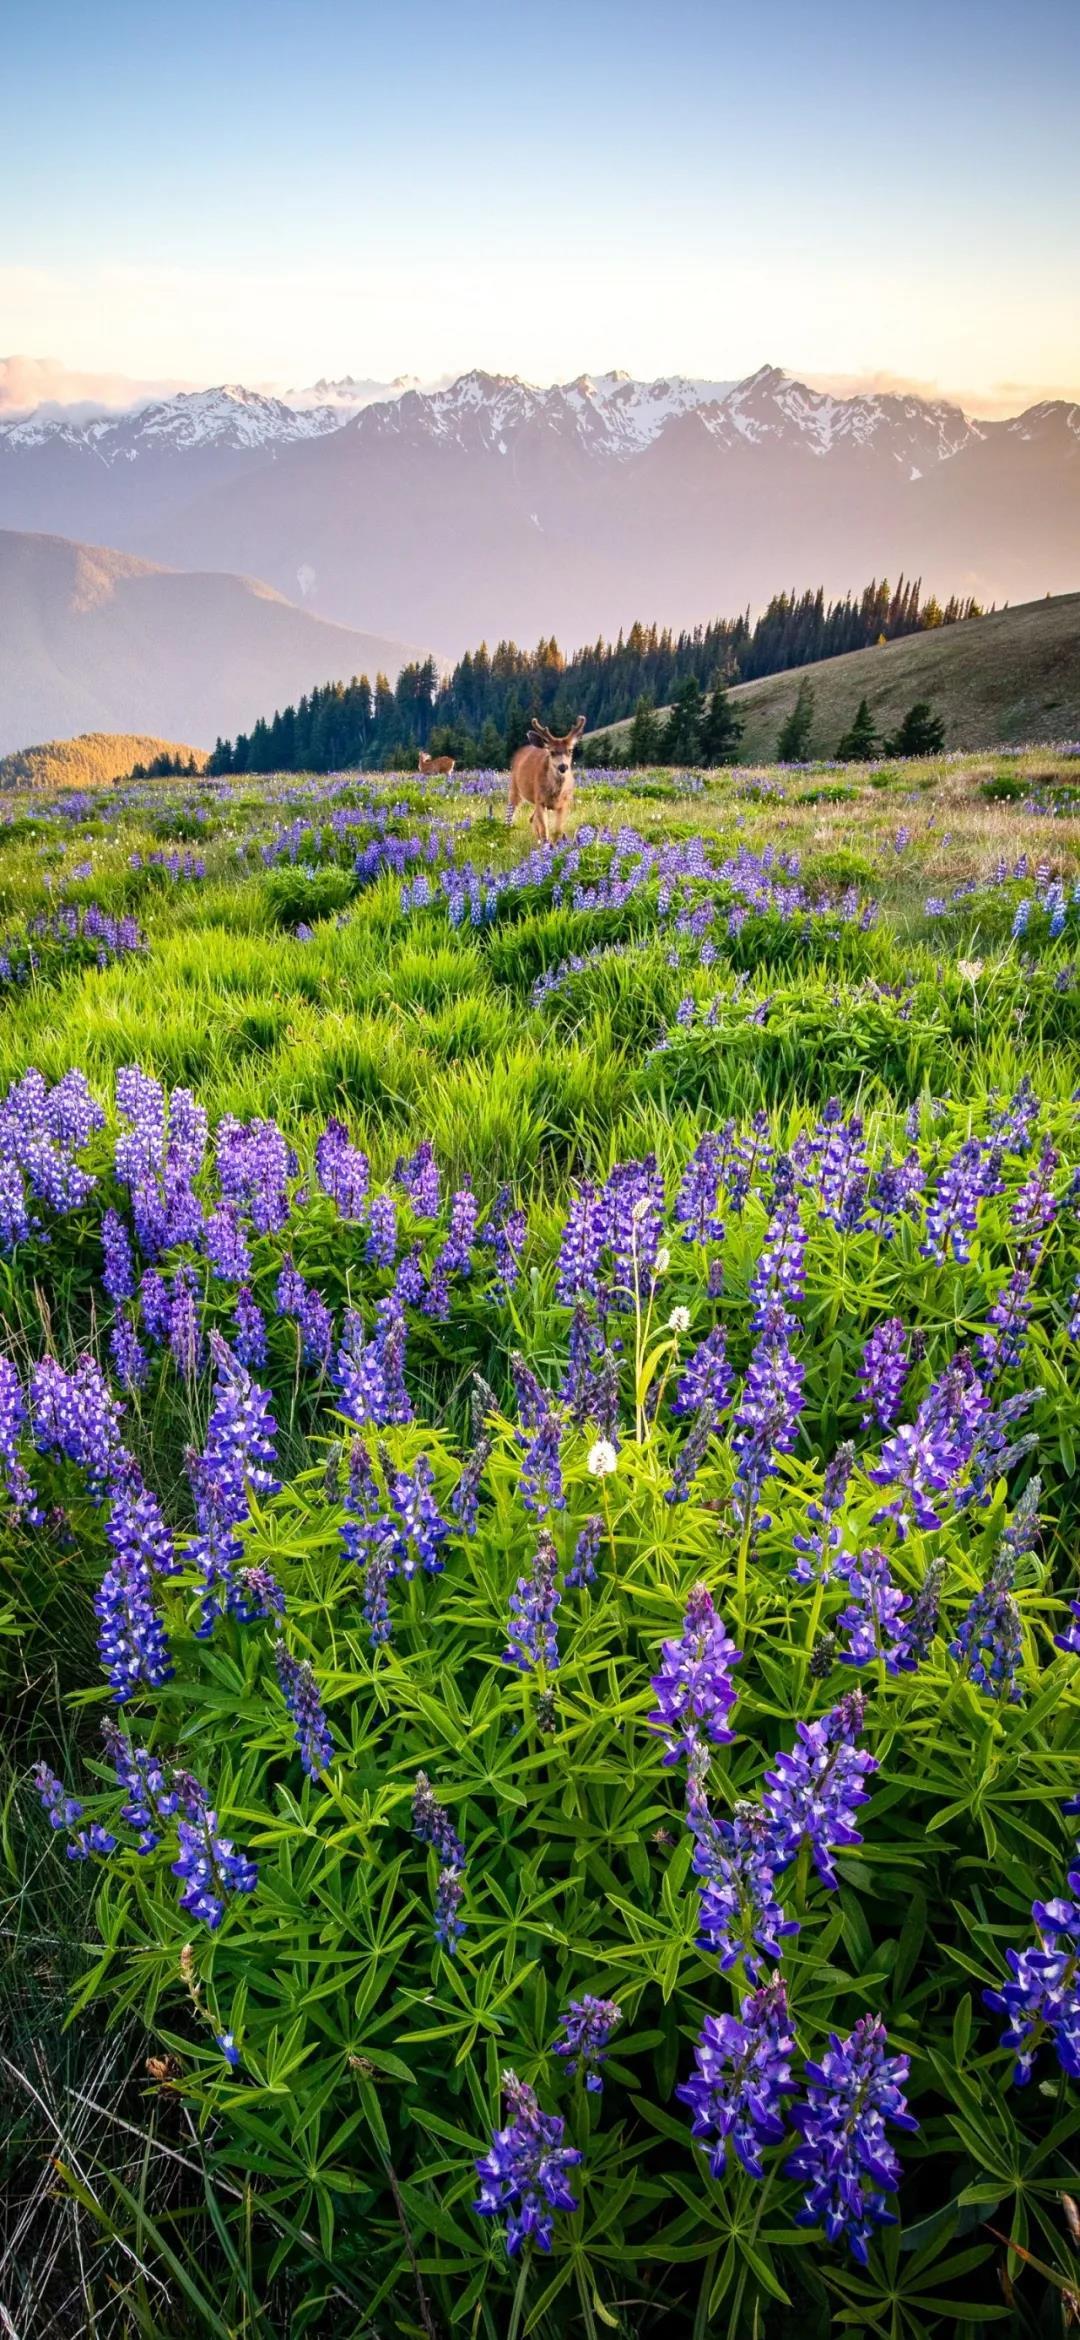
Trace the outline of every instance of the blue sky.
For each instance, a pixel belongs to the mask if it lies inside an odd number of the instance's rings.
[[[892,12],[774,0],[742,6],[550,0],[544,9],[404,0],[389,9],[316,0],[192,0],[165,13],[132,0],[59,5],[8,19],[0,116],[5,196],[0,251],[0,350],[53,360],[79,377],[303,383],[322,373],[443,375],[474,363],[547,380],[616,364],[647,375],[682,370],[726,379],[769,359],[818,378],[888,377],[942,385],[992,408],[1047,391],[1080,390],[1080,187],[1074,121],[1080,74],[1080,9],[1075,0],[974,0],[965,8],[911,4]]]

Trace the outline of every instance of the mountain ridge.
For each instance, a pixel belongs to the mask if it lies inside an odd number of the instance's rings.
[[[70,733],[124,733],[211,746],[218,735],[249,726],[283,685],[286,669],[301,694],[329,676],[345,681],[362,671],[394,673],[423,651],[416,646],[338,626],[297,607],[260,580],[218,571],[185,572],[145,561],[137,555],[50,535],[0,529],[0,634],[6,651],[0,675],[0,754]]]
[[[354,407],[335,394],[305,406],[228,384],[77,426],[48,416],[0,424],[0,524],[111,545],[168,566],[256,576],[329,621],[402,639],[434,641],[454,655],[479,639],[612,636],[647,609],[678,628],[706,620],[716,608],[761,607],[784,581],[813,579],[837,596],[869,574],[931,576],[939,592],[1001,603],[1072,588],[1080,570],[1080,404],[1047,399],[1005,420],[977,420],[953,402],[890,391],[834,396],[765,364],[735,384],[672,376],[646,384],[618,370],[547,387],[475,368],[434,389],[407,383]]]

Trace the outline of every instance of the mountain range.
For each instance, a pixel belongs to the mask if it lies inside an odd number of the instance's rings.
[[[1014,601],[1076,585],[1080,540],[1080,405],[1049,400],[1005,421],[974,420],[954,404],[895,393],[833,397],[766,365],[740,382],[638,381],[616,372],[547,388],[476,371],[436,389],[344,379],[278,398],[234,386],[178,394],[127,413],[78,422],[49,412],[0,423],[0,525],[85,539],[177,568],[257,576],[319,618],[456,653],[480,640],[556,633],[568,645],[616,631],[637,616],[678,627],[764,601],[781,586],[815,584],[840,594],[875,573],[920,575],[935,591]]]
[[[293,606],[263,583],[231,574],[172,572],[131,555],[54,536],[0,530],[0,755],[33,741],[86,732],[135,732],[207,746],[318,682],[382,670],[394,676],[408,658],[424,654],[415,645],[360,633]]]

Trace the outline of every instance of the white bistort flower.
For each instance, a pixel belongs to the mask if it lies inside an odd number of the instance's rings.
[[[595,1442],[589,1452],[587,1460],[587,1468],[594,1477],[602,1478],[611,1475],[617,1470],[617,1451],[609,1440],[601,1438]]]

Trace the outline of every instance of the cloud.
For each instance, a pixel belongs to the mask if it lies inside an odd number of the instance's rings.
[[[72,368],[55,359],[14,355],[0,359],[0,414],[10,420],[42,406],[49,413],[64,414],[79,421],[107,411],[121,410],[198,385],[180,379],[138,380],[119,373],[95,372]]]
[[[812,387],[841,396],[893,394],[949,403],[978,419],[999,419],[1012,417],[1041,402],[1058,399],[1070,401],[1080,398],[1076,384],[1000,381],[982,389],[952,387],[934,379],[920,379],[879,371],[859,374],[827,375],[814,372],[801,377]]]

